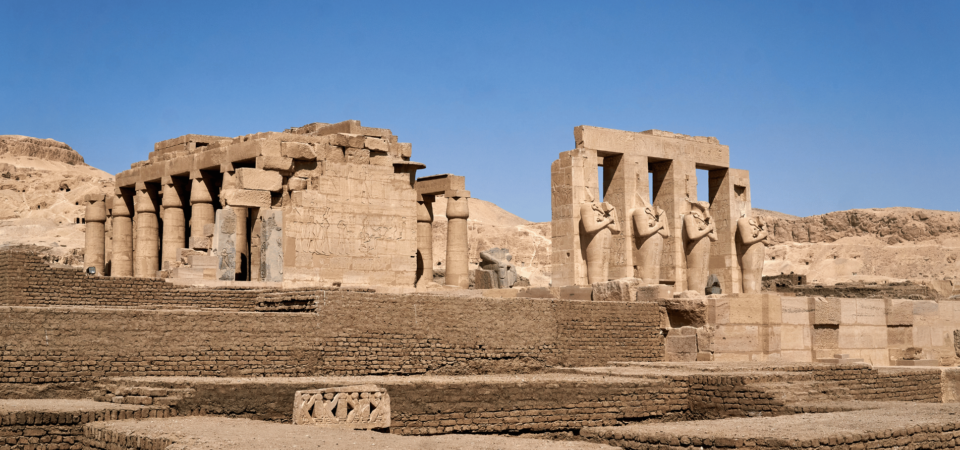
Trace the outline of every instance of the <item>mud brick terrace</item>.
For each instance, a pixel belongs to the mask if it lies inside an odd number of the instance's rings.
[[[413,145],[401,142],[389,129],[367,127],[354,120],[331,124],[320,123],[232,138],[190,134],[157,143],[147,159],[116,175],[116,190],[86,196],[84,269],[48,264],[32,245],[0,248],[0,449],[118,449],[455,448],[484,449],[957,448],[960,441],[960,368],[952,367],[960,345],[960,301],[868,296],[803,296],[803,290],[765,289],[762,272],[769,221],[752,210],[750,173],[731,167],[730,149],[717,139],[654,130],[635,132],[584,126],[574,128],[572,149],[561,149],[549,169],[552,212],[549,287],[522,285],[508,248],[472,248],[469,244],[470,186],[497,180],[471,180],[413,160]],[[697,198],[697,170],[709,170],[708,198]],[[442,215],[444,232],[435,237],[437,215]],[[445,241],[442,255],[432,247]]]

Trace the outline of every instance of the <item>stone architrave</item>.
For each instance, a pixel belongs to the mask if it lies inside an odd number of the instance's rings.
[[[217,269],[217,279],[225,281],[234,281],[236,278],[236,256],[237,216],[235,210],[228,208],[216,210],[216,222],[213,240],[213,251],[218,260]]]
[[[640,207],[633,210],[630,215],[633,223],[636,243],[638,249],[639,261],[635,261],[638,267],[637,278],[643,279],[648,284],[658,284],[660,278],[664,239],[670,236],[669,227],[665,211],[653,205],[642,195],[638,194],[637,200]]]
[[[738,231],[737,238],[739,259],[742,270],[742,293],[760,293],[762,285],[762,272],[765,253],[765,240],[768,236],[767,224],[763,215],[754,218],[743,217],[738,220],[737,227]]]
[[[580,221],[581,246],[584,250],[587,267],[588,280],[590,284],[609,281],[609,242],[612,234],[618,234],[620,229],[617,219],[616,209],[608,203],[596,203],[588,191],[588,202],[583,203],[580,207]]]
[[[296,391],[294,400],[293,425],[311,425],[329,428],[352,429],[372,429],[389,428],[391,423],[390,397],[386,390],[375,385],[360,385],[310,390]]]
[[[481,261],[479,272],[485,272],[480,276],[475,278],[475,284],[477,289],[507,289],[513,287],[518,278],[516,268],[511,262],[513,258],[508,249],[502,248],[493,248],[486,251],[480,252]]]
[[[258,219],[260,223],[260,237],[259,280],[269,282],[283,282],[283,250],[282,246],[283,210],[261,210]]]
[[[691,212],[683,218],[683,224],[687,270],[687,290],[693,290],[700,294],[705,292],[708,274],[711,242],[717,240],[716,228],[712,221],[709,210],[709,203],[704,201],[691,202]]]

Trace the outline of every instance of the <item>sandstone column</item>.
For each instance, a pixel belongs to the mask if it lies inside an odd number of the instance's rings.
[[[201,172],[197,172],[192,181],[190,196],[191,211],[189,247],[196,249],[208,249],[209,243],[204,234],[204,226],[210,224],[214,224],[214,215],[213,194],[211,188],[211,181],[208,177],[204,177]]]
[[[161,267],[166,267],[168,263],[172,265],[177,262],[179,249],[186,247],[186,231],[185,216],[183,208],[184,204],[184,186],[178,181],[170,177],[164,177],[162,198],[163,214],[163,237],[161,257]]]
[[[137,182],[137,196],[135,204],[137,213],[136,256],[134,267],[134,277],[155,277],[159,267],[159,223],[157,213],[157,189],[142,182]]]
[[[84,269],[91,267],[95,267],[97,275],[103,275],[104,270],[105,252],[104,246],[106,213],[105,198],[103,194],[89,194],[83,199],[86,203],[85,220],[86,224],[85,239]]]
[[[111,263],[111,276],[129,277],[133,275],[133,258],[132,209],[132,193],[127,189],[116,188],[112,211],[113,243],[113,253]]]
[[[469,266],[467,222],[469,215],[468,200],[470,196],[469,191],[448,191],[445,195],[447,199],[446,215],[448,220],[445,277],[445,285],[456,286],[465,289],[469,288]]]
[[[112,240],[113,236],[112,227],[112,213],[113,195],[105,195],[106,220],[105,225],[104,250],[104,276],[110,276],[112,269],[112,264],[111,264],[113,252],[112,247]]]
[[[433,210],[434,195],[425,194],[419,197],[417,215],[417,249],[419,258],[418,265],[418,274],[417,283],[428,283],[433,280],[434,270],[433,266],[434,262],[432,252],[432,244],[433,240],[432,231],[434,215]]]
[[[236,223],[236,234],[234,238],[235,248],[235,259],[234,266],[236,277],[235,279],[243,281],[248,280],[249,252],[249,244],[247,239],[248,219],[248,207],[236,205],[232,205],[225,198],[220,200],[224,209],[231,209],[234,213],[235,220],[231,221]],[[224,171],[223,175],[221,191],[221,196],[226,192],[235,191],[239,191],[239,181],[236,171]]]

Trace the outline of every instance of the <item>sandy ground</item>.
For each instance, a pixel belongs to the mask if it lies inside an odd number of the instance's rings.
[[[453,449],[490,450],[612,449],[617,447],[581,442],[567,442],[487,435],[404,436],[372,431],[356,431],[272,423],[252,420],[214,417],[177,418],[117,421],[98,423],[91,425],[112,431],[153,438],[165,438],[175,442],[167,449],[174,450],[198,450],[227,449],[246,450],[289,449],[337,449],[350,450],[357,449],[430,450]]]
[[[892,430],[906,429],[918,425],[960,423],[960,412],[956,405],[900,402],[873,402],[863,405],[863,410],[816,414],[806,414],[771,417],[722,419],[667,423],[630,425],[619,427],[603,427],[591,429],[602,432],[616,431],[646,435],[661,433],[678,436],[691,436],[715,439],[720,438],[744,439],[751,438],[774,438],[800,440],[818,439],[826,436],[847,435],[861,435]]]

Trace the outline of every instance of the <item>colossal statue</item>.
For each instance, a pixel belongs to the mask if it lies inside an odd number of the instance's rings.
[[[631,216],[635,233],[635,238],[639,256],[637,277],[642,279],[649,284],[658,284],[660,277],[660,269],[663,251],[664,238],[670,237],[666,214],[664,210],[651,204],[643,195],[637,194],[638,202],[642,207],[631,210]]]
[[[687,270],[687,289],[701,293],[705,293],[707,279],[710,253],[710,243],[717,240],[716,228],[709,213],[709,203],[704,201],[690,202],[692,211],[683,218],[683,224]]]
[[[585,258],[587,266],[587,277],[590,284],[609,281],[609,261],[607,256],[611,234],[619,234],[620,228],[617,219],[616,209],[610,204],[605,202],[600,203],[594,201],[594,197],[588,192],[588,201],[580,205],[580,225],[581,247],[585,249]]]
[[[737,237],[738,251],[742,273],[742,293],[757,293],[761,292],[762,271],[765,252],[764,240],[768,237],[767,225],[764,216],[753,218],[742,216],[737,223],[738,233]]]

